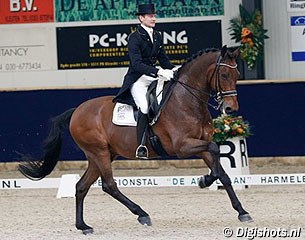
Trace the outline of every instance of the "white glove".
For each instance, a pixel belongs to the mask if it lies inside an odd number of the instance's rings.
[[[172,70],[173,72],[178,71],[181,66],[175,66]]]
[[[168,69],[161,69],[163,68],[159,69],[158,73],[157,73],[160,78],[163,78],[163,80],[168,81],[172,79],[174,74],[174,72],[172,70]]]

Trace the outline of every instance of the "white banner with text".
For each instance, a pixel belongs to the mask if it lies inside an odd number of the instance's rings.
[[[56,52],[55,48],[51,43],[55,41],[50,41],[50,39],[55,38],[54,34],[54,30],[44,27],[45,28],[40,27],[38,28],[32,27],[30,35],[27,28],[7,28],[1,29],[1,36],[6,36],[0,38],[0,73],[3,72],[38,71],[56,69]]]

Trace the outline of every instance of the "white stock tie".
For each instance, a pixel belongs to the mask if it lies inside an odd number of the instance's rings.
[[[149,30],[149,35],[152,42],[153,42],[153,30]]]

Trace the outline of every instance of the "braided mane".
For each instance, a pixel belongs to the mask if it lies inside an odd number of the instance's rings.
[[[195,54],[194,54],[190,57],[187,59],[186,60],[181,66],[175,74],[174,77],[174,79],[178,79],[181,71],[184,67],[200,56],[204,54],[206,54],[210,52],[215,52],[220,51],[219,49],[215,48],[205,48],[207,49],[203,49],[199,51]]]

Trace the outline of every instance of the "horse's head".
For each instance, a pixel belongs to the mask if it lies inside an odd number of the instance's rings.
[[[236,58],[239,56],[239,49],[237,49],[233,52],[228,51],[227,47],[225,45],[220,52],[217,59],[215,63],[211,64],[208,69],[208,74],[207,74],[209,81],[211,89],[216,92],[216,99],[223,113],[230,113],[238,110],[239,106],[238,106],[236,86],[237,80],[239,76],[239,72],[237,68]]]

